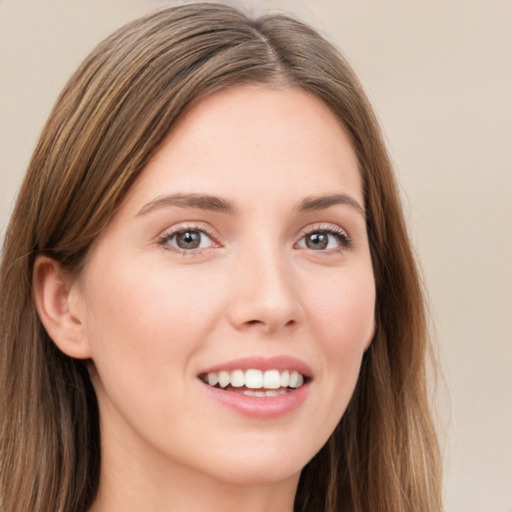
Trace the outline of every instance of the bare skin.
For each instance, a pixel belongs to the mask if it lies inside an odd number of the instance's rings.
[[[102,459],[99,493],[90,512],[125,511],[291,512],[301,470],[325,443],[343,415],[355,387],[363,354],[373,337],[375,289],[364,214],[364,200],[356,156],[339,122],[322,102],[300,89],[243,86],[214,94],[198,103],[178,122],[159,151],[130,190],[120,209],[91,249],[85,269],[70,282],[51,259],[38,260],[38,310],[52,338],[67,355],[91,359],[91,373],[100,408]],[[277,370],[304,373],[304,385],[280,389],[285,395],[264,402],[278,404],[269,412],[259,398],[235,396],[236,389],[208,385],[208,377],[247,358],[256,361],[289,361]],[[228,392],[236,399],[227,405],[222,401]]]

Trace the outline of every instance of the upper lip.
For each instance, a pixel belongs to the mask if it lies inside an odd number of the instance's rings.
[[[307,363],[295,357],[287,355],[279,355],[275,356],[250,356],[237,359],[214,365],[203,370],[199,374],[206,374],[215,372],[240,370],[257,369],[264,371],[267,370],[296,370],[304,376],[310,378],[312,377],[312,369]]]

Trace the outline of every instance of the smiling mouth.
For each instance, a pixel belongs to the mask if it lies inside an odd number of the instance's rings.
[[[304,375],[295,370],[268,370],[264,371],[257,369],[242,370],[237,370],[204,373],[198,376],[202,381],[210,386],[215,388],[242,394],[254,397],[273,397],[286,394],[295,390],[303,386],[309,380]]]

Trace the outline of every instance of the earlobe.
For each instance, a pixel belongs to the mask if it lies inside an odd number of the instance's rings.
[[[83,359],[91,356],[83,319],[75,297],[78,292],[77,283],[66,274],[58,262],[45,256],[37,257],[34,267],[33,282],[34,298],[38,314],[48,334],[61,351],[72,357]]]

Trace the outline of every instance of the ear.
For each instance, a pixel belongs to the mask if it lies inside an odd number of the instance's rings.
[[[87,338],[80,298],[80,289],[77,280],[67,275],[58,262],[45,256],[37,257],[34,267],[33,282],[34,296],[37,312],[48,334],[61,351],[72,357],[82,359],[91,357]]]

